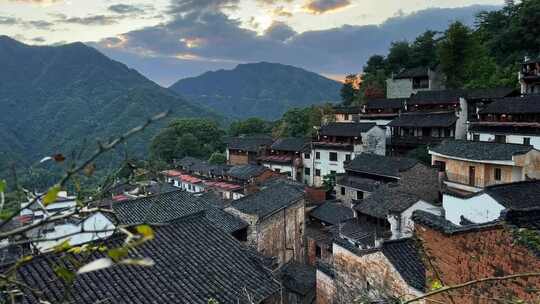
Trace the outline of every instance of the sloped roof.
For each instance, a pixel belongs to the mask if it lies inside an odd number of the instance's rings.
[[[271,272],[263,268],[259,261],[255,258],[239,243],[229,235],[216,228],[201,216],[193,216],[172,222],[168,225],[156,227],[155,239],[142,245],[130,253],[130,257],[143,257],[152,259],[156,264],[151,267],[144,267],[123,265],[78,275],[75,280],[70,292],[70,302],[84,304],[96,303],[105,300],[109,303],[191,303],[207,304],[211,297],[221,303],[248,303],[245,289],[255,304],[279,292],[280,284],[272,277]],[[41,291],[45,300],[52,303],[59,303],[62,299],[65,288],[64,283],[54,275],[53,268],[60,264],[72,269],[72,262],[58,254],[47,254],[46,256],[38,257],[20,267],[17,272],[17,279]],[[112,237],[104,242],[109,249],[122,245],[124,237]],[[29,292],[22,294],[23,303],[42,303]],[[93,260],[103,257],[106,253],[94,252],[89,260]],[[86,256],[71,254],[74,259],[82,262],[86,260]]]
[[[238,165],[231,167],[227,173],[228,176],[242,180],[247,180],[251,178],[259,176],[263,173],[268,170],[266,167],[257,165],[249,164],[245,164],[247,165]]]
[[[369,192],[373,192],[377,187],[381,185],[381,182],[377,181],[373,179],[354,176],[347,174],[338,174],[336,177],[336,185],[345,186],[364,191]]]
[[[350,219],[354,217],[354,213],[352,209],[344,206],[339,202],[331,201],[327,201],[313,210],[310,214],[310,216],[321,221],[329,224],[334,225],[346,220]]]
[[[310,140],[309,138],[300,138],[291,137],[287,138],[282,138],[278,139],[272,144],[271,149],[276,150],[284,151],[299,152],[304,151],[307,145],[309,144]]]
[[[477,89],[458,89],[436,90],[432,90],[420,91],[415,94],[413,94],[408,102],[409,105],[420,104],[435,104],[458,103],[460,98],[473,99],[492,99],[513,96],[516,94],[516,90],[512,88],[502,87],[497,88]]]
[[[272,145],[273,141],[272,136],[264,134],[260,134],[258,135],[253,135],[238,137],[231,137],[225,140],[227,144],[229,149],[249,151],[250,152],[257,152],[261,146],[268,146]]]
[[[421,210],[415,210],[413,213],[412,218],[414,222],[446,234],[467,233],[465,232],[477,231],[483,229],[489,229],[500,225],[500,221],[494,221],[486,223],[478,224],[473,224],[469,225],[459,226],[447,220],[442,216],[437,215],[432,213]]]
[[[358,155],[345,166],[345,170],[365,173],[377,175],[389,176],[399,178],[401,172],[409,169],[418,163],[417,160],[408,158],[384,156],[366,153],[363,153]]]
[[[496,200],[507,209],[522,210],[532,208],[540,208],[540,180],[533,180],[529,181],[526,181],[511,183],[489,186],[484,189],[484,191]]]
[[[400,109],[404,108],[405,102],[406,104],[407,99],[368,99],[366,103],[366,109]]]
[[[232,202],[231,207],[243,213],[259,216],[260,219],[268,216],[299,201],[304,195],[304,191],[298,187],[286,184],[276,184],[263,189],[260,191]]]
[[[536,114],[540,113],[540,95],[530,95],[525,97],[503,98],[495,101],[486,106],[485,108],[480,111],[480,114]]]
[[[369,248],[375,246],[375,240],[380,237],[384,232],[375,224],[371,222],[362,221],[358,218],[353,218],[342,222],[329,228],[330,232],[334,235],[334,242],[345,248],[350,249],[354,252],[359,249],[350,243],[349,241],[355,242],[358,245]]]
[[[413,68],[405,69],[393,76],[394,79],[401,79],[419,77],[429,77],[428,70],[430,70],[426,67],[417,67]]]
[[[185,170],[201,172],[201,174],[211,175],[212,174],[220,175],[224,175],[230,167],[227,165],[223,165],[211,164],[204,160],[192,157],[185,157],[175,163],[180,166]]]
[[[246,223],[234,216],[226,214],[221,209],[223,205],[206,196],[197,196],[182,190],[172,192],[164,193],[137,199],[124,201],[115,203],[112,206],[120,224],[155,223],[166,223],[180,218],[198,213],[203,211],[209,221],[213,223],[219,228],[227,232],[233,232],[246,226]]]
[[[401,213],[419,201],[421,198],[414,194],[406,192],[400,191],[398,185],[386,185],[380,187],[370,196],[358,202],[354,207],[355,210],[363,214],[382,219],[386,219],[389,214],[394,213]]]
[[[450,140],[445,140],[440,144],[430,149],[430,151],[446,156],[474,160],[479,160],[508,161],[512,160],[514,155],[524,154],[532,150],[532,146],[516,144],[501,143],[480,141]]]
[[[376,123],[340,123],[334,122],[336,123],[329,123],[322,126],[319,132],[320,136],[346,136],[351,137],[355,136],[360,137],[362,133],[367,132],[374,127],[376,127]]]
[[[424,127],[449,127],[456,123],[457,119],[458,119],[454,111],[450,112],[428,113],[419,112],[403,113],[397,118],[391,121],[388,125],[394,127],[415,127],[419,128]]]
[[[383,242],[381,250],[382,252],[392,264],[406,282],[412,287],[420,291],[425,291],[426,285],[426,271],[419,251],[413,239],[406,238],[404,239]]]
[[[314,294],[316,285],[316,268],[309,265],[301,264],[297,262],[291,261],[280,268],[277,275],[286,289],[294,292],[303,296],[307,296],[310,292]]]

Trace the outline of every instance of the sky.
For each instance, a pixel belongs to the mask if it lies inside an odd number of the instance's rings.
[[[208,70],[229,69],[239,64],[263,61],[282,63],[302,67],[335,79],[340,79],[346,74],[359,72],[368,57],[372,54],[385,52],[392,41],[401,40],[410,40],[427,29],[444,30],[451,21],[459,20],[472,25],[476,12],[495,9],[505,0],[218,0],[0,0],[0,34],[7,35],[26,43],[37,45],[54,45],[82,41],[111,57],[128,65],[165,87],[182,78],[196,76]]]

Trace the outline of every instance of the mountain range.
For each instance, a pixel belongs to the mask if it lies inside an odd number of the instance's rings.
[[[221,70],[205,73],[197,77],[182,79],[172,85],[170,89],[185,97],[189,100],[200,105],[210,108],[227,117],[237,119],[252,117],[257,117],[269,120],[279,119],[286,110],[293,107],[301,107],[328,102],[336,102],[340,100],[339,92],[341,86],[339,82],[326,78],[318,74],[293,66],[274,63],[260,62],[261,63],[241,64],[231,70]]]
[[[125,65],[110,59],[96,50],[81,43],[76,43],[59,46],[32,46],[21,43],[6,36],[0,36],[0,139],[0,165],[14,159],[22,162],[26,165],[31,164],[45,156],[55,153],[62,153],[66,155],[86,144],[91,149],[95,148],[97,139],[105,140],[118,135],[144,122],[148,118],[163,111],[172,110],[172,117],[211,117],[219,119],[218,115],[209,110],[186,101],[168,89],[161,87]],[[128,145],[130,151],[140,156],[160,126],[167,122],[161,122],[130,141]]]

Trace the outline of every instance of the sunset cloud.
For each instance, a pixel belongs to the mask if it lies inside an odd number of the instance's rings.
[[[322,14],[338,10],[346,7],[352,4],[350,0],[309,0],[309,2],[304,5],[304,9],[311,14]]]

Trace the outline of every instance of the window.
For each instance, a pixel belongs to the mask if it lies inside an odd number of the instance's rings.
[[[304,153],[304,158],[306,159],[310,159],[310,153]]]
[[[361,191],[357,191],[356,194],[356,199],[359,200],[363,199],[364,197],[364,193]]]
[[[341,187],[340,190],[340,192],[342,196],[345,195],[346,192],[345,189],[346,191],[345,187]]]
[[[321,172],[320,169],[315,169],[315,176],[320,177],[321,176]]]
[[[494,178],[496,181],[500,181],[502,178],[502,172],[501,168],[495,168],[494,174]]]
[[[281,171],[282,170],[277,168],[273,170],[277,173],[280,173]]]
[[[293,174],[289,171],[287,171],[286,174],[288,177],[291,177],[292,175]]]
[[[506,143],[506,136],[504,135],[495,135],[495,142],[498,143]]]
[[[337,161],[338,157],[337,153],[335,152],[330,152],[329,155],[329,160],[332,161]]]
[[[480,141],[480,135],[478,134],[473,134],[473,141]]]
[[[321,247],[318,245],[316,245],[316,256],[317,258],[321,258]]]
[[[316,157],[314,158],[319,159],[320,159],[320,152],[316,152]]]
[[[531,138],[525,137],[523,139],[523,144],[526,145],[530,145],[530,139]]]
[[[330,170],[330,175],[334,176],[338,173],[337,172],[332,170],[331,172]]]
[[[349,114],[344,114],[344,120],[347,121],[350,119],[349,116]]]
[[[446,170],[446,165],[444,161],[435,161],[435,166],[438,170],[438,172],[445,172]]]
[[[308,176],[312,173],[311,172],[310,168],[304,168],[304,175]]]
[[[345,161],[348,162],[351,160],[351,155],[350,154],[346,154],[345,157]]]

